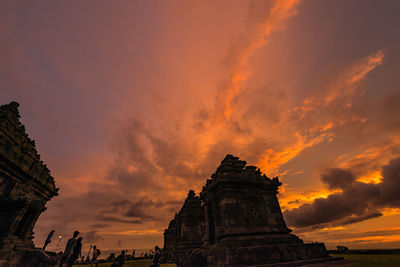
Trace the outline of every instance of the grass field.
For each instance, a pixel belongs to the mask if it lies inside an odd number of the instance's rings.
[[[400,267],[400,255],[371,255],[349,254],[332,254],[331,257],[342,257],[346,260],[346,264],[339,266],[348,267],[364,267],[368,266],[377,267]],[[148,260],[138,260],[126,262],[123,267],[148,267],[151,261],[147,259]],[[99,267],[109,267],[112,263],[102,263],[97,265]],[[161,267],[176,267],[176,264],[161,264]],[[87,267],[91,265],[73,265],[79,267]]]
[[[399,267],[400,265],[400,255],[396,254],[397,255],[374,255],[354,254],[333,254],[330,256],[335,257],[342,257],[348,262],[343,265],[339,265],[345,267],[364,267],[369,266],[378,267]]]
[[[141,260],[129,261],[124,264],[123,267],[149,267],[151,260],[147,259],[145,260]],[[98,267],[110,267],[111,265],[111,263],[100,263],[99,262]],[[174,264],[161,264],[160,267],[176,267],[176,265]],[[89,265],[74,265],[74,267],[87,267],[91,265]]]

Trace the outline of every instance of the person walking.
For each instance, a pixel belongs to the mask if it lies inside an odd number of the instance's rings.
[[[93,254],[91,262],[91,267],[93,267],[93,265],[94,263],[96,267],[98,266],[98,258],[100,254],[100,250],[95,246],[97,245],[93,246]]]
[[[82,244],[82,237],[79,237],[77,240],[75,247],[73,249],[72,255],[70,256],[69,261],[67,267],[72,267],[74,263],[78,258],[79,260],[81,256]]]
[[[45,243],[43,247],[42,246],[42,251],[45,251],[45,249],[50,242],[51,244],[51,239],[55,231],[53,230],[51,230],[47,237],[47,240],[46,238]]]
[[[161,254],[160,248],[157,246],[155,246],[155,252],[150,267],[159,267]]]
[[[62,257],[61,260],[59,267],[63,267],[61,266],[65,263],[64,262],[68,260],[72,253],[77,241],[77,239],[76,239],[79,234],[79,231],[75,231],[73,235],[73,237],[68,240]]]

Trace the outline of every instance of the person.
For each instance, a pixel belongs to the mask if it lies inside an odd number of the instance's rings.
[[[157,246],[155,246],[154,256],[153,257],[152,262],[150,266],[151,267],[159,267],[160,265],[159,266],[161,254],[160,248]]]
[[[93,247],[93,253],[91,263],[91,267],[93,267],[93,265],[94,263],[96,267],[98,266],[98,258],[100,254],[100,251],[96,246],[95,244]]]
[[[132,254],[131,258],[132,257],[133,260],[135,257],[135,249],[133,249]]]
[[[61,257],[60,267],[64,264],[64,262],[68,260],[71,255],[76,244],[76,238],[79,234],[79,231],[75,231],[73,234],[73,237],[68,240],[63,254],[62,259]]]
[[[114,262],[111,266],[112,267],[122,267],[125,262],[125,250],[122,250],[121,254],[116,258]]]
[[[55,231],[53,230],[51,230],[47,237],[47,240],[46,238],[45,243],[43,247],[42,246],[42,251],[45,251],[45,249],[50,242],[51,244],[51,239]]]
[[[82,237],[79,237],[77,240],[75,247],[73,249],[72,255],[70,256],[69,261],[67,267],[72,267],[75,261],[81,257],[82,241]]]

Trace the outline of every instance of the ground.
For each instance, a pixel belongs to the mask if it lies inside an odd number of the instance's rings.
[[[151,260],[147,259],[145,260],[139,260],[129,261],[124,264],[123,267],[149,267]],[[108,267],[112,264],[110,263],[100,263],[99,262],[98,267]],[[176,267],[176,265],[174,264],[161,264],[160,267]],[[74,265],[74,267],[87,267],[91,265],[89,265]]]
[[[334,254],[333,257],[342,257],[346,260],[345,264],[340,266],[347,267],[363,267],[367,266],[378,267],[396,267],[400,266],[400,255],[396,254],[397,255],[371,255],[349,254]],[[130,261],[124,264],[124,267],[148,267],[150,264],[150,260],[136,260],[134,261]],[[112,263],[102,263],[97,265],[99,267],[109,267]],[[176,267],[176,264],[161,264],[161,267]],[[79,266],[86,267],[90,265],[73,265],[77,267]]]
[[[378,267],[392,267],[396,266],[396,267],[400,266],[400,255],[397,254],[393,255],[370,255],[350,254],[334,254],[333,257],[343,257],[346,261],[347,263],[340,266],[349,267],[363,267],[367,266]]]

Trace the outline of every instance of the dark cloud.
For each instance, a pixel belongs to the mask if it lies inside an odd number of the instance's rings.
[[[161,210],[173,211],[178,209],[182,202],[173,200],[165,201],[153,200],[146,197],[142,197],[135,201],[123,199],[116,201],[110,203],[110,208],[102,210],[96,219],[102,221],[118,222],[132,224],[141,224],[151,222],[163,222],[168,219],[159,215]],[[157,209],[159,212],[153,212]]]
[[[388,165],[384,166],[382,169],[382,174],[383,178],[381,186],[382,200],[381,200],[383,205],[387,203],[391,205],[391,206],[400,207],[400,196],[399,192],[400,178],[400,158],[398,158],[390,161]]]
[[[85,239],[85,241],[90,243],[99,241],[104,239],[104,238],[98,234],[98,231],[89,231],[91,232],[84,233],[82,234],[83,238],[84,241]]]
[[[153,212],[156,209],[160,209],[169,208],[176,209],[182,204],[181,201],[154,201],[145,197],[133,202],[129,202],[129,204],[124,206],[126,209],[124,215],[128,217],[136,217],[140,218],[145,221],[146,220],[155,220],[159,219],[158,217],[152,214],[149,214],[149,212]]]
[[[112,222],[116,222],[132,224],[142,224],[142,221],[140,220],[131,220],[118,218],[113,216],[110,216],[102,215],[101,214],[96,217],[96,220],[103,221]]]
[[[90,227],[94,229],[98,228],[102,228],[110,226],[108,224],[100,223],[94,223],[96,224],[92,224]]]
[[[327,169],[321,176],[321,181],[328,185],[329,189],[345,189],[352,185],[355,180],[355,178],[353,174],[348,170],[341,169],[337,168],[330,168],[332,169]]]
[[[347,218],[340,223],[343,225],[350,224],[363,221],[366,220],[374,218],[381,217],[383,214],[379,212],[374,212],[374,213],[363,215],[365,216],[354,216]]]
[[[400,196],[397,191],[400,185],[400,157],[392,160],[386,165],[382,167],[382,173],[383,179],[380,184],[368,184],[355,181],[356,179],[350,170],[338,169],[327,169],[321,176],[321,180],[332,189],[342,189],[342,192],[329,195],[327,198],[317,198],[312,203],[303,205],[298,208],[284,211],[284,215],[289,225],[302,228],[303,227],[321,228],[330,225],[344,225],[382,216],[380,209],[387,207],[400,207]]]
[[[109,180],[116,181],[122,190],[132,190],[136,191],[143,190],[150,190],[153,192],[163,192],[165,184],[159,182],[158,178],[168,176],[175,178],[182,178],[189,182],[204,177],[204,173],[201,168],[196,168],[188,163],[196,154],[187,143],[176,135],[172,135],[167,132],[158,133],[160,129],[155,130],[150,128],[140,121],[132,118],[130,121],[121,123],[116,125],[118,138],[116,138],[113,147],[114,152],[116,156],[115,161],[112,165],[107,176]]]

